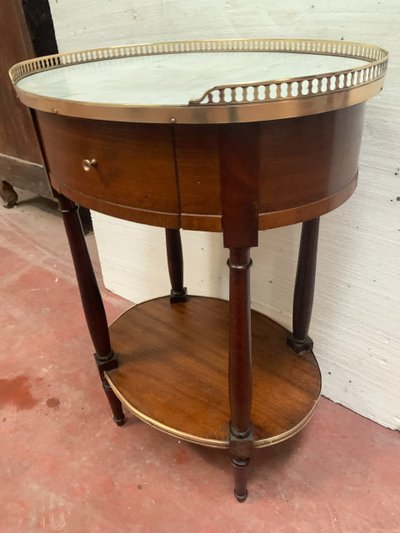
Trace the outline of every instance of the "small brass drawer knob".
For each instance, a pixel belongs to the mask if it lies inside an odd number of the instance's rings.
[[[97,166],[97,162],[96,159],[90,159],[92,160],[86,159],[85,158],[82,162],[82,167],[84,171],[89,172],[91,169],[92,168]]]

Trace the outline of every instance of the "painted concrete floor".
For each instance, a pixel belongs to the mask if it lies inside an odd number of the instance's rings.
[[[112,422],[92,358],[93,349],[86,330],[61,219],[49,202],[28,198],[12,210],[0,209],[0,313],[1,317],[0,388],[0,533],[59,532],[83,533],[108,532],[264,532],[273,533],[400,532],[400,434],[383,428],[323,398],[313,419],[303,432],[283,444],[256,452],[252,464],[249,499],[242,505],[233,498],[231,470],[226,452],[186,444],[161,433],[128,415],[128,423],[120,429]],[[106,308],[110,322],[131,304],[104,290]],[[92,234],[87,240],[95,256],[94,238]]]

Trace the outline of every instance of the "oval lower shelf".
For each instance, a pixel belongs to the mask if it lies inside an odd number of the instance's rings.
[[[227,448],[230,416],[228,393],[229,303],[223,300],[203,297],[190,297],[189,302],[170,304],[168,296],[145,302],[128,310],[110,326],[111,341],[120,366],[106,374],[107,381],[124,405],[139,418],[162,431],[187,441],[213,447]],[[288,331],[262,314],[252,311],[253,367],[253,389],[252,418],[254,429],[254,447],[263,447],[285,440],[299,431],[310,419],[320,395],[321,379],[319,368],[313,353],[296,354],[286,343]]]

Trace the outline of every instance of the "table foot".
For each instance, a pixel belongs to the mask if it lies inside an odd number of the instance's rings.
[[[117,426],[121,427],[122,426],[125,424],[126,420],[125,415],[123,418],[119,419],[116,419],[113,415],[113,419]]]
[[[102,383],[104,391],[106,395],[112,411],[113,415],[113,420],[118,426],[122,426],[125,422],[125,416],[122,409],[122,405],[120,401],[112,390],[110,386],[105,379]]]
[[[234,491],[234,494],[238,502],[242,503],[243,502],[247,499],[248,493],[247,488],[243,495],[239,495],[236,491],[236,488]]]
[[[234,494],[238,502],[244,502],[247,498],[248,494],[247,483],[247,469],[249,464],[250,458],[232,458],[231,460],[234,470],[234,479],[235,483]]]

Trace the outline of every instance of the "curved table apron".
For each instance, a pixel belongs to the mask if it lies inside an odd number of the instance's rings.
[[[233,152],[237,150],[229,131],[233,126],[223,125],[135,124],[81,119],[38,112],[37,117],[53,186],[58,192],[91,209],[131,221],[165,227],[209,231],[222,231],[221,173],[220,150],[224,140]],[[312,116],[234,126],[242,132],[236,142],[241,143],[243,134],[252,140],[252,157],[256,157],[259,169],[258,184],[258,226],[260,230],[291,224],[318,217],[336,208],[351,196],[356,186],[359,152],[363,127],[364,103],[352,107]],[[82,161],[86,159],[96,159],[97,165],[88,172],[83,169]]]

